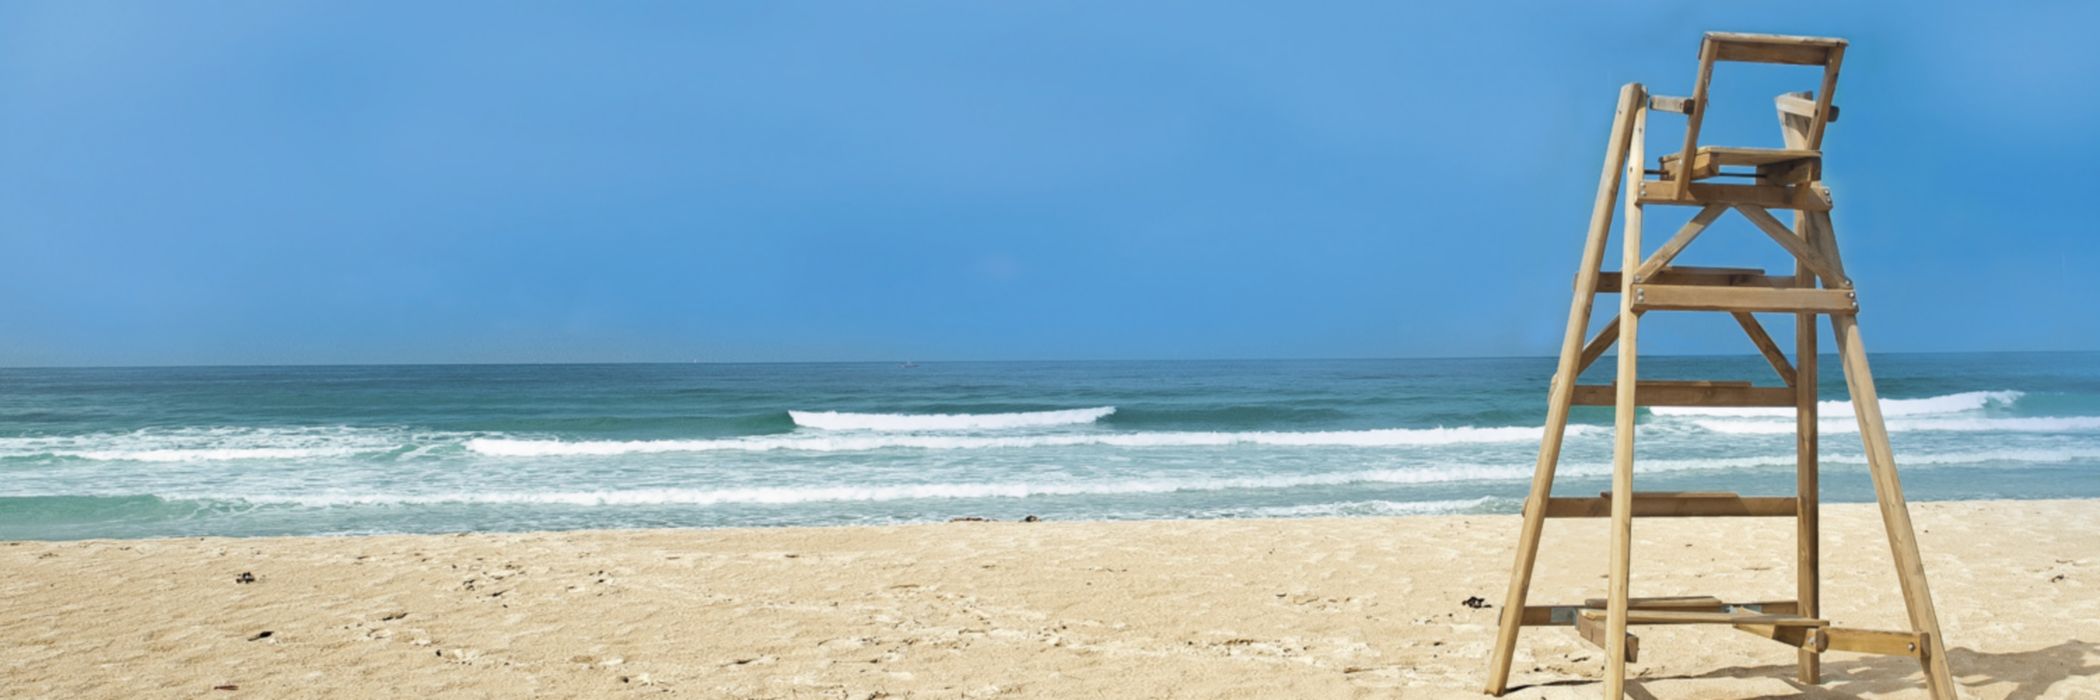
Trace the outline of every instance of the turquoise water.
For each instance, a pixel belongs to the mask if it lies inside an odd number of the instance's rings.
[[[1080,519],[1197,518],[1516,512],[1530,477],[1553,362],[1547,358],[1436,360],[854,364],[267,367],[0,370],[0,539],[895,523],[960,517]],[[1906,486],[1913,499],[2100,497],[2100,354],[1878,355],[1874,364]],[[1638,483],[1645,489],[1792,493],[1792,413],[1652,409],[1641,414]],[[1558,492],[1591,495],[1607,487],[1610,409],[1580,408],[1565,453]],[[1825,499],[1860,502],[1873,496],[1847,406],[1825,409]],[[1644,358],[1643,378],[1771,377],[1760,358]],[[1825,376],[1826,398],[1844,398],[1842,379]],[[1609,381],[1606,366],[1588,380]]]

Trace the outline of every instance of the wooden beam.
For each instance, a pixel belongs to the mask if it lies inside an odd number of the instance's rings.
[[[1586,616],[1577,616],[1575,625],[1580,637],[1602,650],[1610,647],[1605,642],[1607,634],[1602,621]],[[1639,639],[1628,632],[1624,637],[1623,647],[1625,656],[1624,661],[1630,663],[1638,662]]]
[[[1720,609],[1727,605],[1724,601],[1712,596],[1670,596],[1666,597],[1635,597],[1628,600],[1629,609],[1699,609],[1703,610]],[[1605,608],[1608,601],[1601,598],[1592,598],[1584,600],[1583,607],[1590,608]],[[1644,494],[1636,492],[1636,500]]]
[[[1795,390],[1783,387],[1754,387],[1747,383],[1735,384],[1720,383],[1692,384],[1657,382],[1638,382],[1633,403],[1638,406],[1786,407],[1795,404]],[[1615,385],[1579,385],[1575,387],[1574,405],[1603,406],[1614,405],[1617,401]]]
[[[1806,265],[1826,280],[1836,280],[1833,288],[1852,288],[1851,282],[1814,247],[1805,238],[1781,223],[1764,208],[1748,204],[1735,206],[1737,210],[1802,263]]]
[[[1828,621],[1791,615],[1718,612],[1702,612],[1659,610],[1628,610],[1628,624],[1655,625],[1694,624],[1767,625],[1799,627],[1827,627]],[[1586,609],[1579,612],[1578,616],[1590,616],[1603,617],[1604,610]]]
[[[1775,104],[1780,112],[1806,118],[1812,118],[1816,116],[1816,110],[1817,100],[1795,93],[1788,93],[1775,97]],[[1828,123],[1837,121],[1841,112],[1840,108],[1833,104],[1830,108]],[[1805,132],[1802,145],[1806,144]],[[1789,145],[1789,149],[1797,147]]]
[[[1736,624],[1735,629],[1776,641],[1789,646],[1800,647],[1804,652],[1819,653],[1827,648],[1827,637],[1820,633],[1829,628],[1794,627],[1764,624]]]
[[[1900,481],[1856,316],[1832,315],[1831,322],[1859,428],[1877,498],[1911,625],[1919,632],[1924,645],[1920,658],[1925,668],[1928,687],[1933,697],[1952,700],[1958,696],[1941,637],[1936,613]]]
[[[1716,58],[1725,61],[1786,64],[1791,65],[1824,65],[1833,60],[1834,53],[1842,50],[1846,43],[1843,39],[1817,37],[1740,33],[1710,32],[1705,37],[1707,44],[1713,45]]]
[[[1738,288],[1677,285],[1634,284],[1633,311],[1674,310],[1817,313],[1850,315],[1857,311],[1856,294],[1850,290]]]
[[[1555,376],[1549,394],[1546,422],[1512,566],[1511,575],[1484,691],[1497,697],[1505,693],[1528,594],[1544,523],[1543,512],[1551,489],[1578,374],[1576,366],[1591,317],[1596,278],[1601,266],[1625,175],[1628,151],[1635,136],[1634,120],[1646,98],[1645,88],[1635,82],[1621,88],[1605,152],[1581,259],[1573,284],[1572,298]]]
[[[1828,649],[1870,654],[1920,657],[1929,646],[1921,634],[1912,632],[1886,631],[1831,628],[1826,630]]]
[[[1820,617],[1820,526],[1818,390],[1818,343],[1815,313],[1795,314],[1797,456],[1796,493],[1799,505],[1796,521],[1796,595],[1801,615]],[[1783,141],[1787,148],[1806,148],[1811,115],[1789,112],[1788,105],[1808,105],[1811,112],[1815,103],[1805,94],[1788,94],[1777,98]],[[1833,248],[1824,248],[1814,233],[1814,215],[1795,212],[1793,231],[1836,266],[1842,268]],[[1820,648],[1802,648],[1797,655],[1797,679],[1804,684],[1819,684],[1821,679]],[[1795,285],[1809,289],[1817,284],[1812,269],[1797,259],[1794,268]],[[1837,106],[1829,106],[1829,122],[1837,119]]]
[[[1831,202],[1822,197],[1820,191],[1809,185],[1758,185],[1724,184],[1662,180],[1643,180],[1638,187],[1642,204],[1701,206],[1712,204],[1740,205],[1749,204],[1772,209],[1789,209],[1807,211],[1829,211]]]
[[[1774,341],[1752,314],[1741,312],[1731,314],[1788,387],[1796,386],[1796,372]]]
[[[1633,598],[1629,600],[1629,609],[1692,609],[1719,612],[1731,610],[1748,610],[1773,614],[1795,614],[1798,609],[1797,601],[1781,600],[1735,603],[1727,603],[1710,596],[1682,596],[1655,598]],[[1579,613],[1586,609],[1606,609],[1607,601],[1601,598],[1590,598],[1580,605],[1548,605],[1523,607],[1517,617],[1522,626],[1558,626],[1575,624]]]
[[[1645,283],[1654,284],[1705,286],[1787,288],[1798,287],[1794,276],[1772,276],[1757,268],[1720,268],[1668,266],[1652,274]],[[1621,287],[1621,272],[1609,271],[1597,275],[1597,293],[1617,293]]]
[[[1706,112],[1707,94],[1714,63],[1717,58],[1717,44],[1711,34],[1701,41],[1698,72],[1690,102],[1687,122],[1680,154],[1696,154],[1697,139],[1702,127],[1703,118]],[[1692,181],[1693,158],[1687,157],[1677,163],[1675,182],[1688,183]],[[1686,190],[1672,193],[1672,199],[1681,200],[1691,195]],[[1618,697],[1614,694],[1616,682],[1607,686],[1607,695]]]
[[[1829,123],[1834,120],[1835,114],[1832,107],[1835,89],[1846,46],[1841,42],[1830,48],[1826,57],[1824,75],[1817,94],[1815,110],[1817,115],[1830,115],[1826,118],[1812,116],[1808,139],[1808,148],[1820,149]]]
[[[1648,278],[1673,261],[1677,255],[1715,221],[1728,208],[1721,205],[1710,205],[1703,208],[1691,219],[1669,240],[1639,266],[1634,275],[1634,282],[1646,282]]]
[[[1730,498],[1690,497],[1660,497],[1635,492],[1633,502],[1635,517],[1792,517],[1798,513],[1795,499],[1787,497],[1743,497],[1730,494]],[[1608,498],[1581,498],[1557,497],[1549,499],[1545,515],[1549,518],[1588,518],[1607,517],[1610,513],[1610,503]]]
[[[1615,344],[1619,330],[1618,318],[1614,316],[1581,351],[1580,359],[1574,372],[1574,376],[1578,377],[1591,366],[1611,347]]]
[[[1919,658],[1926,647],[1921,635],[1911,632],[1866,630],[1832,627],[1819,629],[1748,623],[1735,625],[1739,630],[1817,652],[1836,651]]]
[[[1649,99],[1649,106],[1651,110],[1664,111],[1690,115],[1693,109],[1691,99],[1686,97],[1678,97],[1651,95]]]
[[[1611,600],[1605,633],[1606,651],[1605,695],[1612,698],[1623,697],[1626,666],[1625,649],[1628,622],[1626,602],[1630,596],[1632,529],[1632,500],[1636,417],[1637,345],[1640,316],[1633,307],[1633,287],[1630,278],[1624,282],[1620,299],[1620,349],[1617,355],[1612,487],[1618,492],[1611,503],[1610,546],[1607,593]],[[1637,191],[1629,187],[1625,193],[1621,270],[1637,270],[1641,261],[1644,210]],[[1633,134],[1627,157],[1627,179],[1638,182],[1644,177],[1646,108],[1635,111]],[[1694,131],[1704,108],[1701,104],[1689,120]],[[1703,79],[1697,96],[1704,96]]]

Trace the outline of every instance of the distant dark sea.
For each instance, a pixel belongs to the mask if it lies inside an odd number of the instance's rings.
[[[0,539],[543,530],[548,529],[872,524],[944,520],[953,517],[1080,519],[1224,518],[1516,512],[1533,469],[1552,359],[855,364],[251,367],[0,370]],[[1873,359],[1904,483],[1913,500],[2100,497],[2100,353],[1883,355]],[[1654,409],[1640,415],[1637,484],[1644,490],[1713,490],[1790,495],[1794,465],[1791,409]],[[1823,439],[1825,500],[1866,501],[1873,497],[1841,377],[1826,370]],[[1579,408],[1563,460],[1559,493],[1590,496],[1608,487],[1610,408]],[[1643,378],[1774,378],[1760,358],[1643,358]],[[1609,382],[1609,361],[1587,380]]]

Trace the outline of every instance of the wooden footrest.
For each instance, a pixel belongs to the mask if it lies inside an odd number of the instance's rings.
[[[1750,625],[1764,625],[1780,627],[1827,627],[1829,623],[1825,620],[1789,614],[1774,614],[1750,612],[1701,612],[1678,610],[1629,609],[1627,616],[1629,625],[1699,624]],[[1586,608],[1577,613],[1583,617],[1594,617],[1600,622],[1606,618],[1607,610]]]
[[[1794,617],[1799,608],[1796,601],[1783,600],[1730,603],[1711,596],[1680,596],[1676,597],[1634,598],[1629,601],[1629,610],[1653,612],[1696,612],[1786,616]],[[1525,626],[1577,625],[1584,614],[1595,612],[1601,622],[1607,602],[1600,598],[1592,598],[1579,605],[1526,606],[1522,612],[1521,624]]]
[[[1866,630],[1831,627],[1817,628],[1776,626],[1768,624],[1745,623],[1735,625],[1739,630],[1788,645],[1819,652],[1834,650],[1868,654],[1919,657],[1927,646],[1924,635],[1913,632]]]

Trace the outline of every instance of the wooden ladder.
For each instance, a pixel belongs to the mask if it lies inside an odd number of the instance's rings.
[[[1933,698],[1955,698],[1956,691],[1857,323],[1858,297],[1839,257],[1830,216],[1831,195],[1821,180],[1823,134],[1838,112],[1831,99],[1847,42],[1829,38],[1707,33],[1702,42],[1697,80],[1691,98],[1650,96],[1638,82],[1622,88],[1592,213],[1557,369],[1550,390],[1546,423],[1486,687],[1491,696],[1506,692],[1519,631],[1524,626],[1565,625],[1605,651],[1605,697],[1623,696],[1627,663],[1638,659],[1638,639],[1627,633],[1628,625],[1710,624],[1727,626],[1799,648],[1800,682],[1818,684],[1820,653],[1831,649],[1918,658]],[[1816,316],[1830,319],[1910,621],[1908,632],[1833,628],[1819,614]],[[1792,497],[1745,497],[1730,493],[1645,493],[1633,491],[1635,420],[1638,406],[1793,406],[1797,421],[1797,491]],[[1797,524],[1796,600],[1730,603],[1714,597],[1630,598],[1631,525],[1634,517],[1795,517]],[[1785,386],[1758,387],[1746,382],[1637,381],[1639,321],[1647,311],[1718,311],[1732,314]],[[1781,95],[1776,101],[1785,141],[1783,149],[1701,147],[1697,144],[1713,67],[1718,60],[1822,66],[1819,90]],[[1577,605],[1528,606],[1526,598],[1546,518],[1611,517],[1609,595]],[[1615,406],[1614,465],[1611,490],[1595,498],[1553,498],[1552,485],[1571,405]],[[1795,257],[1792,275],[1772,275],[1758,269],[1681,267],[1670,263],[1715,220],[1733,209]],[[1688,120],[1682,151],[1662,157],[1658,169],[1645,170],[1645,130],[1650,111],[1681,112]],[[1642,256],[1642,214],[1649,205],[1698,207],[1696,216],[1651,254]],[[1791,313],[1795,322],[1795,349],[1791,363],[1752,313]],[[1621,272],[1601,270],[1622,180],[1625,186]],[[1616,344],[1617,379],[1610,385],[1578,386],[1577,377]],[[1596,294],[1618,293],[1618,316],[1585,344]],[[1772,215],[1773,208],[1794,211],[1791,227]]]

